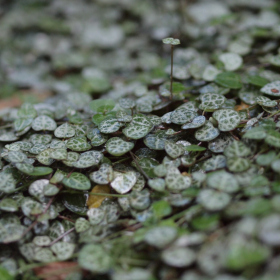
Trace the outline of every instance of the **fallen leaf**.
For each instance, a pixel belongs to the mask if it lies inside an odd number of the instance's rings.
[[[100,196],[90,195],[87,202],[87,206],[90,208],[96,208],[100,207],[104,199],[108,198],[108,196],[104,195],[105,196]],[[90,193],[92,194],[96,193],[100,193],[109,194],[111,189],[109,185],[96,185],[92,190]]]

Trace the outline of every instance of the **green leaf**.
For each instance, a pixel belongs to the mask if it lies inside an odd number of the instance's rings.
[[[95,244],[90,244],[84,246],[79,253],[78,258],[78,262],[81,267],[94,273],[105,273],[109,271],[112,265],[112,260],[109,253],[108,254],[102,246],[103,245]]]
[[[0,172],[0,191],[6,193],[10,193],[14,192],[15,188],[16,188],[15,181],[12,175],[13,174],[3,173],[5,172]]]
[[[33,172],[31,172],[27,175],[34,176],[43,176],[51,174],[53,171],[53,169],[49,167],[45,167],[41,166],[43,167],[34,167],[34,168]]]
[[[58,138],[70,138],[74,136],[75,134],[75,130],[73,126],[68,123],[65,123],[56,128],[55,132],[54,130],[54,135]]]
[[[174,166],[169,166],[167,172],[167,174],[165,179],[167,187],[170,190],[176,192],[186,189],[191,186],[191,179],[190,177],[181,175],[180,171]]]
[[[212,111],[218,109],[225,103],[226,99],[224,96],[216,93],[205,93],[200,97],[201,103],[199,107],[202,110],[211,112]]]
[[[197,115],[198,114],[194,111],[191,111],[186,108],[182,107],[180,107],[175,110],[175,111],[172,112],[171,117],[171,122],[176,124],[180,124],[180,125],[184,124],[188,122],[191,122]]]
[[[122,125],[118,120],[117,118],[104,118],[106,119],[102,120],[98,126],[99,129],[101,133],[109,134],[112,133],[117,132]]]
[[[218,110],[213,113],[213,117],[218,121],[218,127],[220,131],[230,131],[236,128],[239,124],[241,120],[240,116],[239,116],[238,112],[235,111],[231,109],[220,109],[222,110]]]
[[[192,249],[175,247],[171,247],[163,251],[162,255],[162,259],[166,264],[174,267],[179,268],[185,267],[190,265],[194,262],[196,258],[196,254],[195,253]]]
[[[195,138],[200,141],[207,141],[207,142],[212,140],[219,136],[220,133],[218,129],[214,127],[212,123],[210,121],[206,121],[205,125],[198,129],[195,133]]]
[[[13,280],[15,279],[6,269],[1,266],[0,267],[0,279],[3,280]]]
[[[224,72],[219,74],[218,74],[215,80],[216,83],[227,88],[238,89],[242,87],[242,84],[241,79],[239,75],[233,72]]]
[[[210,173],[209,173],[207,177],[207,185],[212,188],[229,193],[231,193],[235,192],[240,189],[239,188],[238,182],[235,177],[231,174],[226,172],[227,171],[218,171]]]
[[[142,114],[137,114],[133,116],[133,119],[131,123],[125,128],[122,131],[125,136],[132,139],[139,139],[145,137],[150,131],[153,127],[153,124],[149,121],[147,117],[146,117]]]
[[[185,150],[191,152],[199,152],[207,150],[205,149],[207,148],[196,145],[191,145],[184,147]]]
[[[265,78],[257,75],[253,75],[248,77],[248,82],[253,85],[260,87],[262,87],[266,85],[269,81]]]
[[[157,218],[160,218],[165,217],[171,214],[172,212],[172,208],[168,202],[163,200],[159,200],[161,201],[154,202],[152,205],[152,208]]]
[[[24,103],[18,111],[17,114],[19,118],[30,118],[32,119],[36,117],[37,115],[37,111],[35,110],[33,105],[29,103]]]
[[[174,241],[178,234],[178,230],[174,227],[166,226],[158,226],[156,227],[151,229],[146,232],[144,239],[148,244],[155,247],[159,249],[166,247],[168,245],[173,241]]]
[[[95,166],[99,164],[103,157],[103,155],[101,152],[92,150],[80,154],[78,161],[73,163],[73,166],[77,168],[87,168],[93,166]]]
[[[110,99],[99,99],[91,101],[89,105],[92,111],[100,113],[105,113],[114,109],[115,105],[115,104],[114,100]]]
[[[73,189],[82,190],[89,190],[91,186],[90,181],[84,174],[76,172],[73,172],[69,177],[65,177],[62,181],[63,184],[68,187]]]
[[[210,211],[218,211],[224,209],[230,202],[231,197],[226,193],[210,189],[203,189],[205,190],[201,190],[198,196],[198,200],[202,206],[206,209]]]
[[[54,131],[57,127],[56,122],[51,118],[48,116],[42,115],[38,117],[32,122],[32,129],[36,131]]]
[[[235,53],[224,53],[219,56],[219,60],[223,63],[226,71],[234,71],[238,69],[242,65],[243,61],[242,57],[239,55]]]
[[[82,151],[86,151],[92,148],[91,147],[91,146],[87,141],[86,137],[82,136],[78,137],[74,137],[68,140],[66,146],[67,148],[73,150],[71,151],[76,151],[80,152]]]
[[[134,145],[134,143],[125,141],[118,137],[113,137],[108,140],[106,144],[106,149],[111,155],[116,156],[121,156],[133,149]]]
[[[270,145],[274,147],[280,148],[280,133],[277,131],[269,130],[267,133],[267,137],[265,138],[265,142]]]
[[[129,192],[135,184],[137,179],[135,172],[131,171],[124,173],[116,172],[115,170],[114,175],[114,179],[111,183],[112,188],[117,192],[121,194],[123,194]]]
[[[276,81],[269,83],[264,86],[261,88],[261,92],[262,92],[268,95],[278,97],[280,96],[280,81]]]
[[[98,184],[105,185],[110,183],[113,179],[113,169],[110,164],[105,163],[101,165],[99,170],[94,172],[90,173],[90,179],[94,182]]]
[[[180,44],[180,40],[179,39],[175,39],[170,37],[169,38],[165,38],[161,41],[165,44],[176,45],[178,45]]]

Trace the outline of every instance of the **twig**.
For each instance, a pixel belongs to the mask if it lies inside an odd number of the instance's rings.
[[[129,152],[131,156],[133,159],[133,160],[138,168],[139,168],[142,173],[147,180],[150,180],[149,176],[148,176],[139,164],[134,155],[131,151]]]
[[[48,246],[51,246],[57,242],[65,236],[69,234],[70,233],[75,230],[75,227],[74,227],[70,229],[64,233],[56,239],[49,244]]]

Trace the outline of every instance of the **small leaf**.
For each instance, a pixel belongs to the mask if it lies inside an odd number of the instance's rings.
[[[81,173],[75,172],[73,172],[69,177],[65,177],[62,181],[63,184],[68,187],[73,189],[82,190],[86,190],[90,189],[91,185],[89,180],[86,176]]]
[[[105,273],[109,271],[111,267],[112,263],[111,257],[110,256],[101,245],[97,244],[91,244],[84,246],[79,253],[78,258],[78,262],[81,267],[92,272],[97,273]]]
[[[214,139],[219,136],[220,133],[218,129],[214,127],[212,123],[210,121],[206,121],[205,125],[198,129],[195,133],[195,138],[200,141],[210,141]]]
[[[123,194],[129,192],[135,184],[137,179],[135,172],[131,171],[125,173],[115,172],[114,173],[114,179],[111,183],[112,188],[114,188],[118,193]]]
[[[148,244],[155,247],[159,249],[161,249],[165,247],[171,243],[173,241],[174,241],[178,234],[178,232],[176,228],[175,227],[167,226],[158,226],[156,227],[151,229],[146,232],[144,239]]]
[[[117,118],[104,118],[106,119],[102,120],[98,126],[99,129],[101,133],[109,134],[112,133],[117,132],[122,125],[121,124],[118,120]]]
[[[114,109],[115,105],[115,104],[114,100],[110,99],[99,99],[91,101],[89,107],[90,105],[91,110],[92,110],[99,113],[105,113]]]
[[[57,257],[58,260],[60,261],[64,261],[70,258],[73,254],[76,246],[75,245],[75,244],[67,242],[57,242],[51,246],[51,250],[54,252]]]
[[[69,124],[69,123],[65,123],[56,128],[55,132],[54,130],[54,135],[58,138],[70,138],[74,136],[75,134],[75,130],[72,125]]]
[[[238,112],[235,111],[231,109],[220,109],[222,110],[218,110],[213,113],[213,117],[218,121],[219,126],[218,126],[220,131],[230,131],[236,128],[239,124],[241,119],[238,113]]]
[[[92,148],[91,147],[91,146],[87,141],[86,137],[82,136],[78,137],[74,137],[68,140],[66,146],[66,147],[72,150],[72,151],[76,151],[80,152],[82,151],[86,151]]]
[[[112,166],[106,163],[105,163],[101,165],[99,170],[91,173],[90,174],[89,176],[92,181],[98,184],[100,184],[105,185],[110,183],[113,179],[113,170]]]
[[[253,75],[248,77],[248,82],[253,85],[260,87],[262,87],[266,85],[269,81],[265,78],[257,75]]]
[[[220,192],[215,190],[207,189],[203,189],[205,190],[201,190],[198,196],[198,200],[202,206],[208,210],[213,211],[218,211],[224,209],[230,202],[230,196],[226,193]]]
[[[134,145],[134,143],[125,141],[118,137],[113,137],[108,140],[106,144],[106,149],[111,155],[116,156],[120,156],[124,154],[133,149]]]
[[[196,145],[191,145],[184,147],[185,150],[191,152],[196,152],[205,151],[206,149],[207,148]]]
[[[174,247],[173,249],[172,247],[167,249],[162,253],[162,260],[168,265],[178,268],[185,267],[190,265],[195,261],[196,255],[194,251],[190,249],[186,248],[178,248]]]
[[[145,137],[150,131],[153,127],[153,125],[148,119],[148,118],[141,114],[137,114],[133,116],[133,119],[131,123],[125,128],[122,131],[125,136],[132,139],[139,139]]]
[[[179,39],[175,39],[170,37],[171,38],[166,38],[161,41],[165,44],[175,45],[179,45],[180,44],[180,40]]]
[[[32,129],[36,131],[40,131],[44,130],[53,131],[57,128],[57,126],[54,120],[48,116],[42,115],[38,117],[32,122]]]
[[[6,193],[11,193],[15,190],[16,184],[15,186],[15,181],[12,175],[13,174],[3,173],[5,172],[0,172],[0,191]]]
[[[75,228],[76,232],[80,233],[85,231],[89,229],[90,227],[90,225],[88,221],[84,218],[78,218],[75,222]]]
[[[216,83],[227,88],[238,89],[242,87],[241,79],[239,75],[233,72],[225,72],[218,74],[215,80]]]
[[[101,152],[92,150],[80,154],[78,161],[74,162],[73,165],[74,167],[79,168],[87,168],[93,166],[95,166],[99,164],[103,157],[103,155]]]
[[[280,96],[280,81],[276,81],[269,83],[264,86],[261,88],[261,92],[262,92],[268,95],[278,97]]]
[[[234,71],[238,69],[242,65],[243,61],[242,57],[239,55],[235,53],[224,53],[219,56],[219,60],[224,64],[226,72],[227,71]]]
[[[181,175],[180,171],[174,166],[169,166],[167,172],[166,178],[165,179],[167,187],[169,190],[177,192],[188,188],[191,184],[191,179],[190,177]]]
[[[102,202],[107,198],[106,194],[110,194],[111,188],[107,185],[96,185],[91,191],[89,194],[89,197],[87,203],[89,209],[93,208],[97,208],[100,207]],[[93,195],[96,193],[101,194],[99,193],[104,193],[104,196],[97,196]]]

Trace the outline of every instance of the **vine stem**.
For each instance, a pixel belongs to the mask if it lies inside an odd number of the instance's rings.
[[[135,162],[136,165],[142,173],[147,180],[150,180],[149,176],[148,176],[139,164],[134,154],[130,151],[129,154],[130,152],[131,157],[132,157],[134,162]]]
[[[171,45],[171,67],[170,82],[170,100],[173,100],[173,53],[174,47],[175,46]]]
[[[75,230],[75,227],[74,227],[70,229],[64,233],[56,239],[51,242],[48,246],[51,246],[57,242],[65,236],[69,234],[70,233]]]

